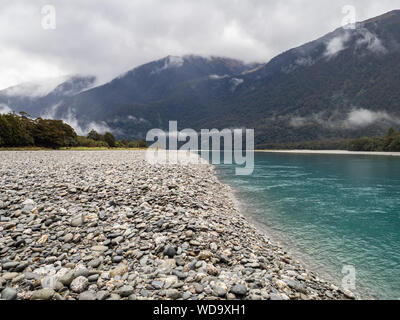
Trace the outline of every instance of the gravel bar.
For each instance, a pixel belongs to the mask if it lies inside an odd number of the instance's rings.
[[[219,182],[211,165],[153,165],[145,161],[145,151],[1,151],[0,156],[0,283],[1,299],[14,300],[104,300],[189,299],[193,300],[238,299],[264,300],[315,299],[354,299],[353,293],[345,292],[306,269],[248,221],[238,210],[231,188]]]

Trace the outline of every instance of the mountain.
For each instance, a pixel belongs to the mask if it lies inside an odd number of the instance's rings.
[[[79,118],[87,121],[98,120],[106,120],[113,116],[115,110],[126,104],[148,105],[164,99],[172,95],[184,85],[190,85],[191,82],[210,78],[217,78],[228,77],[234,74],[242,73],[253,68],[258,65],[247,65],[240,61],[226,58],[214,57],[209,58],[191,55],[181,57],[169,56],[160,60],[143,65],[129,71],[110,82],[103,85],[84,92],[76,96],[63,105],[58,110],[58,115],[62,116],[73,110]]]
[[[339,29],[321,38],[283,53],[252,72],[216,80],[199,81],[196,85],[190,84],[165,100],[147,107],[135,108],[136,113],[146,119],[156,113],[160,119],[177,119],[182,126],[196,129],[205,128],[246,127],[255,129],[257,143],[286,142],[379,135],[387,131],[388,126],[398,127],[400,123],[400,79],[397,71],[400,64],[400,11],[394,11],[379,17],[358,23],[356,30]],[[238,85],[232,90],[233,83]]]
[[[8,88],[0,91],[0,105],[6,106],[8,108],[17,112],[23,111],[34,117],[49,115],[55,107],[59,105],[65,100],[93,86],[95,83],[96,78],[92,76],[80,76],[67,76],[53,79],[49,79],[33,83],[25,83]]]
[[[379,135],[387,131],[389,126],[400,127],[400,78],[398,72],[400,61],[400,11],[396,10],[375,18],[357,23],[355,29],[340,28],[320,38],[282,53],[265,64],[247,64],[227,58],[190,56],[178,57],[169,57],[140,66],[101,86],[84,91],[64,99],[53,111],[57,118],[70,119],[71,115],[80,126],[93,122],[100,123],[121,137],[142,138],[150,128],[168,129],[168,120],[178,120],[179,129],[190,128],[198,130],[205,128],[255,128],[256,144],[304,141]]]

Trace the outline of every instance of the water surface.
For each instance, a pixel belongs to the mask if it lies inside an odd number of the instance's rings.
[[[385,299],[400,299],[400,158],[380,156],[291,154],[255,153],[255,170],[252,176],[236,176],[233,165],[218,165],[217,170],[221,181],[231,185],[245,207],[245,212],[269,231],[275,239],[312,269],[321,273],[334,282],[341,284],[343,266],[352,265],[356,270],[356,292],[366,297]]]

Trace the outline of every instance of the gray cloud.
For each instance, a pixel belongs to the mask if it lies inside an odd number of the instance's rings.
[[[133,0],[129,1],[89,0],[74,1],[68,0],[51,1],[47,0],[2,0],[0,15],[0,67],[0,89],[20,83],[69,74],[98,75],[101,83],[139,65],[169,55],[179,56],[192,53],[204,55],[219,55],[242,59],[248,62],[257,61],[265,62],[281,52],[319,37],[340,26],[343,19],[342,7],[349,4],[356,6],[357,20],[362,20],[398,8],[398,0],[383,0],[378,2],[370,0],[287,0],[283,1],[267,0]],[[41,9],[43,5],[54,3],[57,25],[55,30],[43,30],[41,26]],[[379,48],[378,43],[371,40],[370,48]]]
[[[324,53],[324,57],[325,55],[329,60],[332,56],[333,57],[343,50],[347,49],[346,48],[346,44],[350,39],[350,33],[348,32],[344,32],[344,33],[330,40],[326,45],[326,49]]]
[[[6,104],[0,103],[0,114],[4,114],[12,112],[12,111]]]
[[[32,98],[45,96],[51,92],[59,85],[63,82],[67,80],[67,77],[60,77],[56,78],[50,78],[38,81],[39,82],[31,83],[29,82],[24,84],[9,88],[4,92],[5,95],[10,97],[23,96],[32,97]]]
[[[347,119],[345,123],[348,128],[360,127],[364,127],[372,124],[376,122],[384,121],[389,122],[395,124],[400,124],[400,119],[383,111],[377,112],[372,111],[365,109],[361,108],[359,109],[355,109],[350,112]]]
[[[61,120],[68,124],[75,130],[78,135],[83,136],[87,135],[92,129],[103,135],[106,132],[113,132],[113,130],[109,127],[107,123],[103,121],[99,122],[92,121],[84,124],[80,123],[75,114],[74,110],[69,109],[67,115],[61,119],[55,117],[57,110],[61,103],[59,103],[52,106],[41,115],[42,118],[49,119],[54,119]]]
[[[385,124],[400,125],[400,119],[394,115],[383,111],[376,112],[362,108],[353,107],[346,115],[344,119],[339,117],[338,115],[332,119],[328,120],[324,116],[324,112],[318,113],[305,117],[297,116],[289,118],[288,123],[294,128],[298,128],[313,124],[317,124],[325,128],[338,129],[351,130],[369,126],[370,125],[380,123]]]
[[[357,41],[357,46],[360,47],[366,46],[367,49],[376,54],[383,54],[387,53],[387,50],[380,40],[376,35],[365,28],[361,28],[358,32],[361,34],[362,38]]]

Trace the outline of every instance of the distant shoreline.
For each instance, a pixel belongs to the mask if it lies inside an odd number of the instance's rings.
[[[357,151],[335,150],[255,150],[255,152],[270,153],[282,153],[303,154],[317,154],[338,155],[364,155],[385,156],[391,156],[395,157],[400,156],[400,152],[373,152]]]

